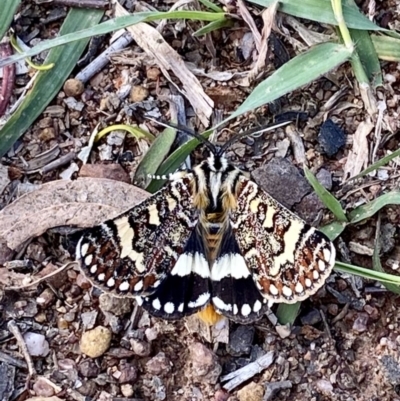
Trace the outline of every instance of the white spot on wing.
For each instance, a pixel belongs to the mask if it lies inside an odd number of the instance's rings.
[[[169,314],[172,314],[174,312],[175,308],[173,303],[171,302],[167,302],[164,306],[164,311]]]
[[[249,270],[243,257],[239,254],[227,254],[220,258],[216,260],[213,266],[211,274],[211,279],[215,281],[219,281],[225,278],[230,276],[235,279],[246,278],[250,275]]]
[[[108,287],[112,287],[115,285],[115,281],[114,278],[109,278],[106,284]]]
[[[90,254],[86,256],[84,260],[84,263],[88,266],[92,263],[93,259],[93,255],[91,254]]]
[[[149,224],[158,226],[161,223],[159,217],[159,212],[157,208],[156,204],[152,204],[148,207],[149,217]]]
[[[243,316],[247,316],[250,315],[251,311],[251,308],[249,304],[243,304],[241,309],[241,313]]]
[[[154,309],[159,310],[161,309],[161,304],[159,299],[157,298],[153,300],[152,305]]]
[[[258,312],[261,310],[262,306],[261,302],[258,300],[254,303],[253,308],[253,312],[257,313]]]
[[[269,288],[269,290],[272,295],[277,296],[279,294],[278,290],[274,284],[271,284]]]
[[[319,260],[318,263],[318,267],[321,272],[323,272],[324,271],[326,267],[324,262],[321,260]]]
[[[227,304],[218,297],[213,297],[212,300],[213,303],[217,309],[226,311],[230,311],[232,310],[232,306],[231,304]]]
[[[135,284],[135,285],[133,289],[134,291],[138,291],[142,290],[143,286],[143,281],[141,280],[139,281]],[[121,284],[122,286],[122,283]]]
[[[196,308],[207,304],[210,298],[210,293],[206,292],[208,293],[204,293],[199,296],[196,301],[189,302],[188,307],[192,308]]]
[[[298,282],[295,287],[295,291],[296,293],[301,294],[304,290],[303,285],[299,282]]]
[[[283,295],[287,297],[287,298],[292,297],[293,293],[291,289],[289,287],[285,286],[284,287],[283,285],[282,290]]]
[[[87,243],[86,243],[81,246],[80,247],[80,243],[79,243],[77,248],[78,250],[80,249],[81,256],[84,257],[86,254],[89,248],[89,244]]]
[[[97,278],[99,281],[104,281],[105,279],[105,275],[106,274],[102,273],[98,275]]]
[[[135,298],[135,299],[138,305],[140,306],[142,305],[144,300],[143,299],[142,297],[138,296],[136,297]]]
[[[91,274],[95,274],[97,270],[97,265],[95,264],[96,265],[92,265],[90,268],[90,272]]]
[[[178,259],[176,263],[171,272],[171,275],[183,277],[189,275],[192,269],[193,259],[192,255],[188,254],[182,254]]]
[[[178,307],[178,311],[181,312],[183,312],[184,308],[184,303],[181,303]]]
[[[128,281],[124,281],[118,286],[120,287],[118,287],[120,291],[124,291],[122,292],[128,291],[128,290],[130,286],[129,282]]]
[[[305,282],[306,287],[310,287],[312,286],[312,282],[308,277],[307,279],[306,277]]]

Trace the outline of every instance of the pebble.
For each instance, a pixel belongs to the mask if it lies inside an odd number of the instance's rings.
[[[29,354],[32,356],[42,356],[44,357],[48,355],[50,351],[49,343],[46,340],[44,335],[37,333],[30,332],[26,332],[24,335],[24,339],[26,343],[28,350]]]
[[[308,313],[300,318],[302,324],[304,325],[308,325],[312,326],[317,324],[321,322],[322,319],[321,318],[320,312],[316,309],[311,309]]]
[[[159,333],[156,327],[146,328],[145,333],[146,339],[150,342],[151,342],[157,339]]]
[[[168,373],[171,369],[171,367],[170,360],[166,357],[164,352],[159,352],[156,356],[149,360],[146,364],[146,371],[151,374],[154,375],[158,375]]]
[[[140,340],[135,339],[131,339],[130,342],[132,350],[135,354],[142,357],[145,356],[149,356],[151,352],[151,345],[147,342]]]
[[[255,328],[253,326],[249,326],[240,326],[234,331],[231,334],[229,342],[228,351],[232,356],[237,356],[248,355],[250,352],[254,337],[255,332]]]
[[[53,291],[49,288],[47,288],[36,298],[36,302],[41,306],[45,308],[49,306],[54,300],[55,299],[55,295]]]
[[[155,81],[156,80],[157,80],[161,73],[159,69],[154,67],[147,69],[146,73],[147,79]]]
[[[82,335],[80,343],[80,348],[81,352],[92,358],[98,357],[102,355],[106,352],[110,345],[111,341],[111,332],[106,328],[102,326],[98,326],[92,330],[86,332]]]
[[[131,181],[128,173],[124,170],[122,166],[118,164],[83,164],[79,172],[79,177],[102,178],[110,179],[127,183],[131,183]]]
[[[48,127],[41,130],[38,136],[40,140],[44,142],[49,141],[56,138],[56,131],[54,127]]]
[[[319,392],[320,392],[326,396],[334,395],[333,394],[333,387],[331,383],[327,380],[321,379],[316,381],[316,386]]]
[[[346,142],[346,133],[335,123],[331,119],[327,119],[322,125],[319,132],[318,139],[319,143],[327,155],[330,157],[336,154],[340,148],[344,146]]]
[[[245,386],[240,390],[239,390],[237,394],[239,401],[262,401],[263,399],[264,391],[263,386],[254,382],[250,382],[249,384]]]
[[[132,311],[132,300],[128,298],[120,298],[113,296],[109,294],[104,293],[99,296],[99,306],[102,311],[111,313],[117,316],[121,316]]]
[[[359,313],[353,324],[352,329],[360,333],[365,332],[367,329],[367,325],[369,318],[368,314],[364,313]]]
[[[133,86],[130,93],[130,101],[134,103],[138,103],[143,101],[144,100],[148,97],[149,93],[148,89],[143,87],[144,86]]]
[[[333,182],[332,181],[332,174],[327,170],[323,168],[321,168],[316,175],[316,177],[319,182],[325,189],[330,190],[332,189]]]
[[[54,387],[49,384],[46,379],[42,378],[39,377],[33,385],[33,389],[36,395],[38,396],[45,397],[49,397],[53,396],[55,392]]]
[[[133,386],[130,384],[126,383],[121,385],[121,392],[124,397],[128,398],[132,397],[134,393]]]
[[[88,289],[92,287],[91,283],[90,282],[84,275],[80,273],[77,277],[76,279],[76,283],[80,288],[84,289]]]
[[[329,304],[328,307],[328,313],[332,315],[332,316],[336,316],[338,314],[339,308],[337,304]]]
[[[100,372],[100,369],[94,361],[90,359],[86,359],[81,362],[78,366],[79,371],[82,375],[83,376],[88,378],[97,377]]]
[[[92,310],[94,311],[90,311],[82,313],[81,316],[82,323],[86,331],[87,330],[92,329],[94,326],[95,325],[98,314],[97,310]]]
[[[121,374],[118,380],[120,384],[133,383],[137,382],[138,376],[138,371],[136,367],[130,364],[124,364],[126,363],[122,364],[121,363],[120,372]]]
[[[218,389],[220,390],[217,390],[214,396],[214,401],[228,401],[230,397],[230,395],[227,391],[223,389]]]
[[[74,79],[68,79],[65,83],[63,87],[64,93],[65,91],[66,96],[71,97],[79,96],[83,93],[85,88],[83,82],[77,79],[72,78]]]
[[[74,97],[68,97],[64,99],[64,102],[70,110],[81,111],[82,111],[84,107],[84,103],[76,100]]]
[[[291,328],[289,324],[285,325],[279,325],[275,326],[276,331],[281,339],[284,339],[290,336],[291,332]]]
[[[221,365],[218,362],[216,355],[208,348],[202,343],[197,342],[192,344],[189,349],[189,361],[191,364],[191,373],[193,376],[211,383],[212,384],[216,384],[221,373],[222,369]]]

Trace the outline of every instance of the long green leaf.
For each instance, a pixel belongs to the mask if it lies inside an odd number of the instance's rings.
[[[237,110],[221,123],[219,125],[223,124],[230,120],[276,99],[311,82],[346,61],[351,55],[351,51],[343,45],[334,43],[324,43],[314,46],[309,50],[295,57],[285,64],[257,86]]]
[[[365,205],[360,206],[353,210],[349,215],[350,223],[354,224],[361,221],[366,219],[372,216],[385,206],[390,205],[400,205],[400,192],[396,191],[392,191],[381,196],[369,203]]]
[[[215,21],[223,19],[226,15],[223,13],[219,13],[195,11],[173,11],[169,12],[142,12],[115,18],[102,23],[87,29],[83,29],[79,28],[75,31],[64,35],[60,31],[60,36],[56,38],[47,40],[42,42],[23,53],[4,58],[0,62],[0,67],[10,64],[29,56],[33,56],[43,51],[51,49],[55,47],[79,40],[89,38],[93,36],[102,35],[114,31],[142,22],[148,22],[163,19],[185,19],[209,21]]]
[[[285,13],[310,20],[333,25],[338,25],[332,9],[330,0],[279,0],[279,10]],[[357,9],[347,5],[345,3],[342,5],[343,9],[343,13],[346,24],[349,28],[365,30],[376,30],[387,31],[387,30],[378,26],[371,21]],[[270,6],[276,0],[248,0],[251,2],[266,7]]]
[[[308,181],[318,196],[324,204],[334,215],[340,222],[347,222],[347,218],[343,209],[339,201],[323,187],[312,173],[307,167],[304,167],[305,176]]]
[[[1,4],[0,21],[0,42],[4,35],[7,31],[12,21],[13,21],[14,15],[19,6],[21,2],[21,0],[2,0]]]
[[[382,60],[396,62],[400,62],[400,39],[383,35],[371,34],[371,39],[378,55],[378,57]]]
[[[296,302],[298,303],[290,304],[286,304],[280,303],[278,306],[276,313],[279,323],[283,325],[288,324],[293,324],[299,313],[301,302]]]
[[[347,223],[343,222],[333,221],[333,222],[325,226],[319,228],[319,230],[325,234],[332,241],[333,241],[343,232],[347,225]]]
[[[51,70],[43,71],[39,73],[33,87],[14,114],[10,118],[0,131],[0,157],[4,155],[14,143],[30,126],[56,95],[76,64],[87,44],[88,39],[68,44],[62,47],[58,47],[50,51],[45,62],[46,64],[55,63],[55,66]],[[68,14],[61,28],[60,33],[62,35],[95,25],[99,22],[104,12],[99,10],[72,9]]]

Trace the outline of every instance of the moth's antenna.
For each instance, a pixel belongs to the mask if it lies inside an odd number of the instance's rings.
[[[240,140],[244,137],[259,133],[271,131],[283,126],[287,125],[293,121],[285,121],[276,124],[272,124],[265,126],[254,128],[235,135],[222,146],[219,150],[217,154],[218,156],[222,156],[226,151],[229,147],[230,147],[236,142]]]
[[[148,119],[158,124],[167,128],[171,128],[176,129],[180,131],[182,131],[195,138],[208,147],[209,150],[215,155],[219,152],[213,143],[196,132],[192,130],[187,127],[181,125],[168,122],[168,123],[161,121],[159,121],[150,117],[144,116]]]

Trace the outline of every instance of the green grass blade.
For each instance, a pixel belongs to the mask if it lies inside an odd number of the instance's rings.
[[[2,0],[1,6],[0,19],[0,42],[3,37],[7,31],[10,26],[11,22],[13,21],[14,15],[16,12],[21,2],[21,0]]]
[[[167,128],[157,137],[149,149],[146,153],[139,165],[135,173],[134,182],[138,182],[141,186],[145,186],[150,180],[148,178],[148,174],[155,174],[157,170],[168,154],[175,139],[176,135],[176,130],[172,128]]]
[[[206,7],[215,12],[219,13],[223,13],[224,11],[223,9],[218,6],[214,3],[208,0],[199,0],[199,2],[203,4]]]
[[[82,53],[87,45],[88,39],[72,43],[62,47],[58,47],[50,51],[45,62],[46,64],[55,63],[55,66],[51,70],[43,71],[39,73],[32,89],[29,91],[24,100],[0,131],[0,157],[4,155],[21,135],[27,130],[60,90],[63,84],[75,66]],[[99,22],[103,14],[102,10],[71,9],[66,18],[60,30],[61,35],[95,25]]]
[[[313,188],[316,193],[321,200],[328,209],[333,213],[337,220],[341,222],[346,222],[348,221],[345,213],[339,201],[323,187],[312,173],[308,168],[304,166],[305,177]]]
[[[319,228],[319,230],[325,234],[332,241],[333,241],[343,232],[347,225],[347,223],[343,222],[333,221],[332,223],[328,224],[325,226]]]
[[[383,82],[381,68],[378,56],[376,50],[369,34],[367,31],[357,30],[353,29],[350,31],[352,39],[356,46],[356,50],[360,59],[361,64],[369,81],[374,87],[381,86]]]
[[[224,18],[220,20],[211,22],[194,32],[193,35],[194,36],[198,37],[214,31],[217,30],[228,27],[232,27],[234,24],[233,20]]]
[[[279,0],[279,11],[298,17],[305,18],[305,19],[333,25],[338,25],[332,9],[330,0]],[[388,31],[376,25],[358,10],[348,5],[343,2],[343,14],[347,27],[355,29],[368,30],[372,31],[375,30]],[[251,2],[266,7],[270,6],[276,0],[248,0]]]
[[[379,58],[382,60],[394,62],[400,62],[400,39],[384,35],[371,34],[371,39]]]
[[[400,156],[400,147],[399,149],[388,155],[379,160],[367,168],[357,175],[353,177],[348,180],[349,181],[360,178],[381,167],[385,165],[395,158],[399,156]]]
[[[379,240],[377,240],[375,244],[374,252],[372,257],[373,263],[373,269],[378,272],[382,273],[386,273],[382,267],[380,257],[380,251]],[[400,294],[400,289],[399,285],[393,284],[392,283],[382,282],[382,283],[386,288],[388,290],[394,293],[399,294]]]
[[[392,284],[397,286],[400,285],[400,276],[393,275],[385,273],[379,272],[361,267],[341,262],[335,262],[335,270],[350,274],[357,275],[362,277],[368,279],[379,281],[383,283],[387,283]]]
[[[396,191],[392,191],[381,196],[369,203],[358,207],[351,212],[349,214],[350,223],[353,224],[369,218],[379,211],[379,210],[388,205],[400,205],[400,192]]]
[[[220,125],[225,123],[229,120],[237,117],[243,114],[272,101],[307,84],[333,69],[351,57],[351,50],[340,44],[330,43],[325,43],[314,46],[309,50],[295,57],[285,64],[257,86],[237,110],[221,123]]]
[[[26,52],[8,57],[0,60],[0,67],[10,64],[29,56],[33,56],[43,51],[78,40],[89,38],[93,36],[102,35],[114,31],[142,22],[146,22],[164,19],[184,19],[208,21],[215,21],[223,19],[226,15],[223,13],[219,13],[195,11],[172,11],[170,12],[142,12],[124,16],[118,17],[96,25],[86,29],[77,28],[75,32],[58,36],[53,39],[43,41]]]
[[[298,302],[294,304],[286,304],[280,303],[277,308],[276,315],[280,324],[282,325],[289,324],[293,325],[293,324],[299,313],[300,305],[301,307],[301,302]]]

